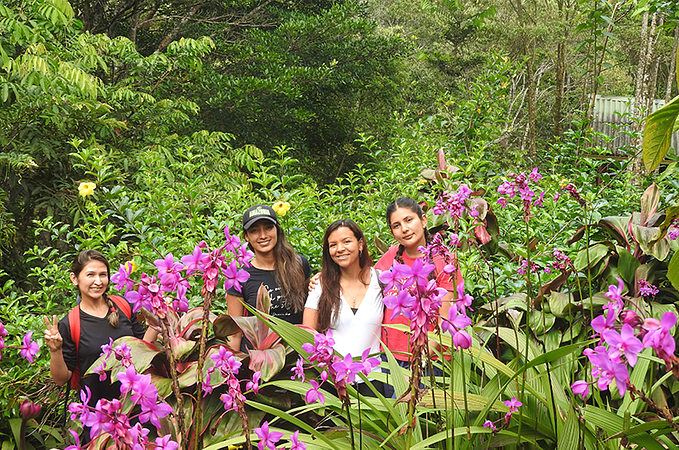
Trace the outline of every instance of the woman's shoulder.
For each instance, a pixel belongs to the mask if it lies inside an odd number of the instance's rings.
[[[398,250],[399,245],[395,245],[390,247],[388,251],[378,260],[374,267],[381,271],[389,270],[393,264],[395,258]]]

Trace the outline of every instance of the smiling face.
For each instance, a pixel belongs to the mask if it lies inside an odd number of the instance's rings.
[[[278,241],[277,234],[277,228],[270,220],[259,220],[248,229],[245,233],[245,239],[252,247],[256,255],[270,253],[275,247]]]
[[[101,298],[108,288],[109,280],[108,268],[103,262],[96,260],[90,260],[82,269],[78,274],[71,273],[70,277],[73,283],[78,289],[83,300],[97,301]]]
[[[363,249],[363,243],[358,241],[352,230],[347,227],[339,227],[328,236],[328,252],[332,259],[336,263],[343,269],[349,268],[354,264],[360,265],[360,253]]]
[[[417,213],[408,208],[402,207],[395,210],[390,217],[390,227],[392,234],[397,241],[407,249],[412,251],[416,251],[418,247],[426,245],[425,230],[427,221],[426,217],[420,218]]]

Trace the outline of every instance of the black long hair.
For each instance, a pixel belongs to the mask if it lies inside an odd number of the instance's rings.
[[[93,261],[102,262],[106,267],[109,282],[103,294],[103,297],[110,311],[107,317],[109,324],[115,328],[118,328],[120,321],[118,311],[115,307],[113,302],[107,294],[110,284],[110,266],[108,261],[104,255],[99,251],[90,249],[81,251],[71,265],[71,271],[77,278],[87,264]]]
[[[358,225],[352,219],[341,219],[332,223],[326,230],[323,239],[323,250],[321,276],[321,286],[322,290],[319,301],[318,310],[318,332],[326,332],[337,321],[341,305],[340,288],[341,270],[339,266],[332,258],[329,251],[329,244],[328,240],[331,233],[340,228],[345,227],[350,229],[359,243],[362,243],[363,249],[359,254],[359,264],[361,268],[359,278],[364,284],[369,285],[370,278],[369,273],[372,263],[372,259],[368,251],[366,238]],[[369,283],[364,282],[367,277]]]
[[[277,286],[279,287],[285,308],[295,313],[299,313],[303,311],[308,291],[308,281],[304,273],[301,261],[293,247],[289,243],[282,228],[278,223],[274,223],[277,234],[277,242],[273,250],[275,265],[274,275]],[[249,248],[254,251],[252,246],[248,244]],[[243,232],[247,235],[247,230]]]

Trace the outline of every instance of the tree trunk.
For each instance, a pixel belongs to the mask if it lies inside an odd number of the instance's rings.
[[[677,55],[677,52],[679,44],[679,27],[675,23],[674,36],[673,47],[668,76],[665,94],[665,102],[669,103],[671,99],[672,88],[675,75]]]
[[[565,55],[565,41],[568,35],[566,26],[563,26],[563,31],[561,39],[557,45],[556,77],[554,113],[554,137],[559,138],[562,133],[562,112],[564,91]],[[563,21],[563,0],[558,0],[559,18]]]
[[[536,154],[536,137],[535,133],[536,123],[536,88],[534,68],[534,61],[535,53],[533,44],[531,44],[531,53],[527,61],[526,67],[527,73],[528,95],[527,103],[528,111],[528,154],[530,158],[534,158]]]
[[[647,85],[647,68],[648,64],[647,51],[649,41],[648,36],[648,25],[649,13],[645,12],[642,17],[638,64],[637,71],[635,91],[634,106],[633,116],[636,120],[634,125],[635,131],[640,131],[640,123],[643,112],[642,110],[645,103],[645,89]],[[632,138],[632,147],[639,147],[639,138]]]

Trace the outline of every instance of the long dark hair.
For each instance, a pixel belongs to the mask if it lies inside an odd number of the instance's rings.
[[[397,199],[388,205],[386,211],[386,221],[391,230],[391,216],[398,208],[406,208],[417,214],[420,219],[424,220],[424,214],[422,208],[415,200],[410,197],[402,197]],[[403,258],[402,256],[405,250],[405,248],[400,242],[395,258],[399,263],[403,264]],[[425,244],[429,244],[432,238],[432,237],[428,229],[424,227]]]
[[[107,274],[109,281],[103,294],[103,297],[110,311],[107,317],[109,324],[115,328],[118,328],[120,321],[118,311],[107,293],[110,285],[110,266],[108,261],[102,253],[96,250],[84,250],[79,253],[71,266],[71,271],[77,278],[87,264],[93,261],[97,261],[101,262],[106,266]]]
[[[308,291],[308,281],[303,269],[301,261],[296,252],[286,239],[285,234],[282,228],[278,223],[274,223],[277,234],[277,242],[273,250],[275,265],[274,275],[276,283],[281,292],[281,298],[283,299],[285,308],[295,313],[299,313],[303,311]],[[249,248],[254,251],[252,246],[248,244]]]
[[[362,243],[363,249],[359,254],[359,264],[361,268],[359,277],[362,283],[367,277],[369,281],[369,272],[372,265],[372,260],[368,251],[366,238],[358,225],[352,219],[341,219],[332,223],[326,230],[323,239],[323,251],[321,275],[321,286],[322,290],[319,301],[318,312],[318,332],[325,332],[335,323],[338,318],[341,305],[340,288],[341,270],[339,266],[332,258],[330,254],[328,240],[331,233],[342,227],[350,228],[360,245]]]

